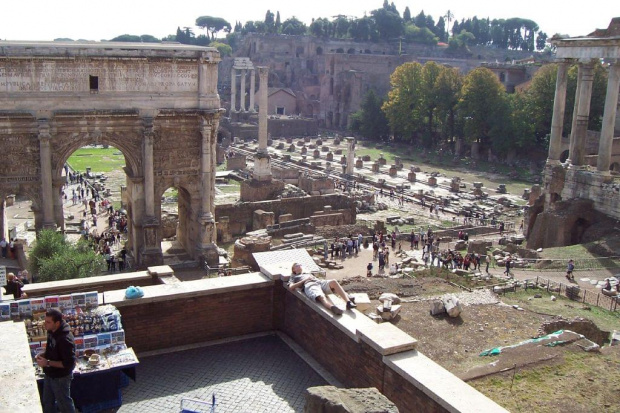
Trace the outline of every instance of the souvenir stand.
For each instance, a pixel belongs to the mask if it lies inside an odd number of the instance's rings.
[[[138,360],[132,348],[128,348],[125,343],[125,334],[122,327],[120,314],[113,305],[99,305],[99,295],[96,291],[55,296],[25,299],[0,303],[0,320],[23,320],[27,331],[31,353],[37,374],[39,389],[42,397],[43,381],[43,372],[34,362],[35,355],[44,351],[47,341],[47,333],[44,326],[45,313],[47,309],[55,307],[62,311],[64,320],[69,324],[75,339],[76,364],[71,389],[71,395],[77,408],[82,412],[93,412],[120,407],[122,403],[120,388],[129,385],[129,377],[135,381],[135,370]]]

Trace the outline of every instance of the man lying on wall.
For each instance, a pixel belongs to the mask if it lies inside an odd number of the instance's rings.
[[[292,290],[303,287],[305,293],[311,300],[320,302],[326,308],[336,315],[341,315],[344,311],[336,306],[326,294],[335,293],[346,301],[346,308],[351,309],[356,307],[353,298],[348,295],[336,280],[325,280],[319,279],[309,273],[303,271],[301,264],[295,263],[292,267],[292,274],[290,279],[288,288]]]

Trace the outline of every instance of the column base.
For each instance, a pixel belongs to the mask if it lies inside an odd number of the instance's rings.
[[[219,259],[218,248],[216,244],[212,243],[210,244],[202,245],[196,248],[197,253],[196,256],[199,257],[200,263],[204,266],[205,264],[212,268],[218,267],[219,263]]]

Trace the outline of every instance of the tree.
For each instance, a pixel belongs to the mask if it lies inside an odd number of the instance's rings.
[[[401,36],[403,31],[403,26],[401,17],[396,13],[385,8],[384,8],[371,11],[371,15],[374,20],[376,29],[379,35],[379,38],[386,41]]]
[[[418,134],[423,124],[424,109],[422,106],[421,94],[422,74],[422,64],[415,62],[409,62],[397,67],[390,78],[391,88],[389,92],[387,101],[383,104],[382,108],[385,113],[391,128],[394,132],[397,139],[412,142],[416,142]]]
[[[464,120],[464,133],[469,142],[479,142],[487,148],[501,132],[501,126],[505,119],[501,117],[506,114],[506,105],[505,90],[495,74],[486,68],[480,67],[470,72],[465,76],[458,108],[459,114]]]
[[[426,27],[426,17],[423,10],[415,17],[414,21],[415,25],[420,28]]]
[[[283,22],[282,27],[282,34],[291,35],[302,35],[306,33],[307,29],[306,25],[295,17],[293,16]]]
[[[351,130],[373,140],[388,140],[390,133],[388,121],[384,113],[381,109],[383,100],[377,96],[375,92],[371,89],[365,95],[361,104],[360,110],[352,115]]]
[[[449,28],[450,26],[451,21],[453,20],[455,16],[454,15],[451,11],[452,10],[448,10],[444,16],[445,20],[447,20],[447,24],[446,28]],[[449,37],[449,33],[446,33],[447,37]]]
[[[209,43],[210,48],[211,47],[212,47],[216,48],[219,52],[221,57],[224,57],[232,55],[232,47],[228,44],[216,41]]]
[[[440,98],[438,94],[437,84],[438,78],[442,70],[442,66],[432,61],[425,63],[422,69],[421,84],[421,105],[424,111],[424,115],[426,122],[426,129],[424,132],[424,146],[429,147],[433,146],[435,143],[434,139],[435,131],[435,112]]]
[[[433,32],[434,32],[436,36],[438,36],[439,40],[443,42],[447,41],[447,35],[445,21],[443,17],[440,17],[436,24]]]
[[[407,6],[404,11],[403,14],[403,21],[406,23],[411,21],[411,13],[409,7]]]
[[[436,83],[436,93],[438,97],[437,104],[437,118],[441,121],[442,129],[442,135],[446,141],[451,141],[453,138],[462,136],[461,131],[457,131],[456,124],[456,111],[459,100],[463,82],[463,77],[457,68],[453,68],[443,67],[441,72],[438,77]]]
[[[61,233],[51,230],[42,230],[39,235],[29,255],[29,268],[31,272],[37,276],[38,280],[42,282],[78,278],[82,278],[99,275],[105,267],[105,262],[102,256],[95,253],[90,245],[85,241],[80,241],[75,245],[67,242]]]
[[[139,42],[141,41],[140,36],[134,35],[133,35],[126,34],[115,37],[109,41],[118,42]]]
[[[279,11],[278,10],[276,14],[275,27],[275,32],[277,33],[281,31],[282,25]]]
[[[274,14],[268,10],[267,9],[264,22],[266,30],[266,33],[275,33],[275,25]]]
[[[530,114],[531,118],[531,122],[534,128],[533,132],[539,143],[542,142],[550,132],[554,101],[557,73],[557,64],[548,64],[540,68],[533,77],[530,86],[526,92],[527,97],[530,102],[530,106],[532,110]]]
[[[536,50],[540,51],[544,50],[547,44],[547,40],[548,36],[545,32],[539,31],[536,38]]]
[[[411,22],[405,26],[404,33],[404,37],[408,42],[412,42],[430,45],[436,45],[438,40],[436,36],[427,27],[420,28],[413,24]]]
[[[219,17],[205,16],[201,16],[196,19],[196,26],[206,30],[210,34],[211,40],[214,40],[216,33],[223,30],[228,33],[232,30],[230,23],[224,19]]]

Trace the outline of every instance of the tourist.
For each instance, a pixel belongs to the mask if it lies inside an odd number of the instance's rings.
[[[48,333],[45,351],[36,355],[36,362],[42,368],[45,375],[43,389],[43,411],[47,413],[56,412],[57,408],[61,412],[75,412],[75,407],[70,395],[71,383],[76,360],[74,338],[70,327],[62,318],[62,314],[58,309],[52,308],[45,313],[45,327]]]
[[[0,241],[0,246],[2,254],[2,258],[7,258],[8,247],[8,243],[4,237],[2,237],[2,238]]]
[[[572,259],[568,261],[567,268],[566,278],[570,281],[574,281],[573,271],[575,266],[574,267],[574,262]]]
[[[511,277],[510,271],[511,263],[512,260],[510,256],[509,255],[506,259],[505,264],[505,270],[503,274],[507,275],[507,276]]]
[[[303,287],[305,295],[314,301],[318,301],[326,308],[336,315],[340,315],[344,312],[333,303],[327,294],[334,293],[346,301],[346,308],[351,309],[356,307],[354,301],[344,290],[336,280],[324,280],[318,279],[310,273],[304,273],[301,264],[295,263],[292,267],[292,274],[288,288],[292,290]]]
[[[15,275],[15,274],[11,272],[7,274],[7,283],[5,286],[5,290],[6,294],[14,295],[13,296],[14,299],[26,298],[28,296],[21,291],[24,285]]]

